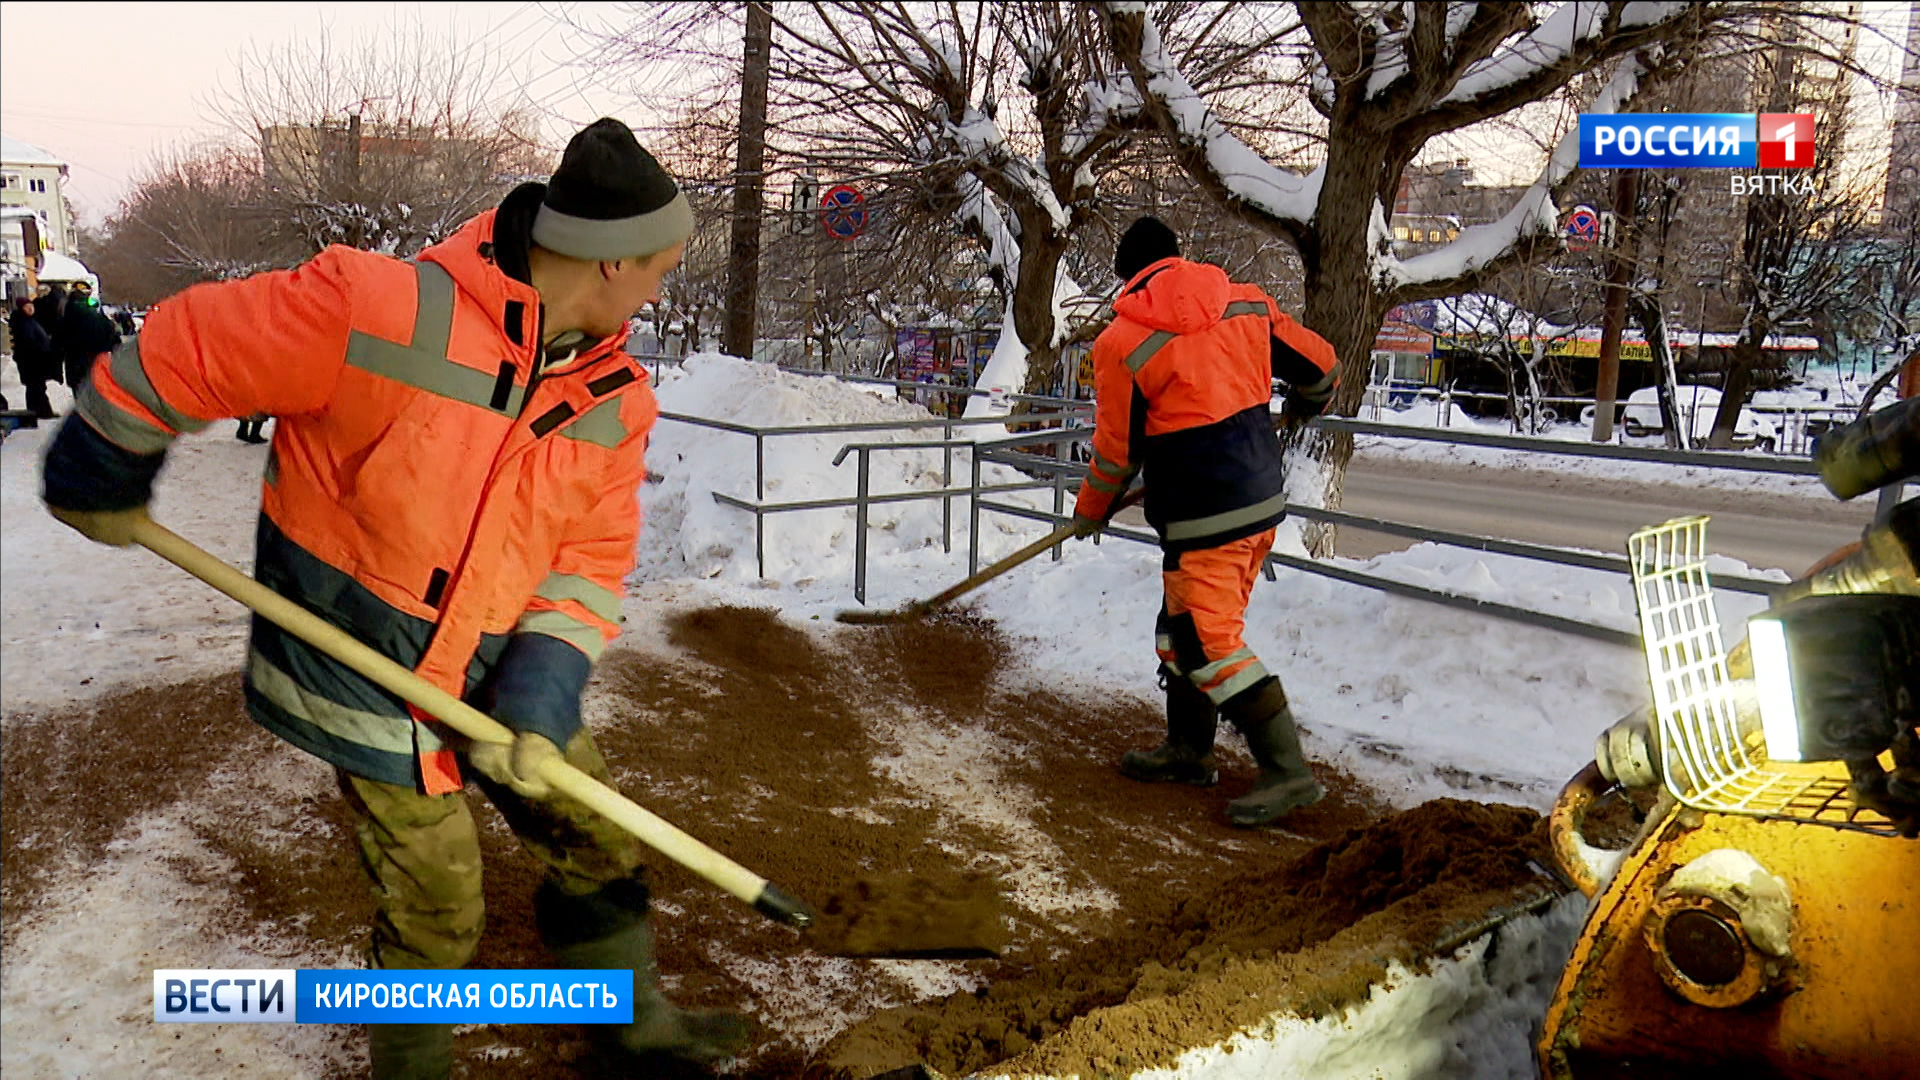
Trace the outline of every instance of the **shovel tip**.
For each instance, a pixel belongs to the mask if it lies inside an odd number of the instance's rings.
[[[801,900],[768,881],[763,885],[760,893],[753,903],[754,908],[774,921],[803,930],[810,928],[818,918],[817,913]]]
[[[887,625],[912,621],[919,613],[911,608],[904,611],[884,610],[879,611],[859,610],[844,610],[834,615],[837,622],[852,625]]]

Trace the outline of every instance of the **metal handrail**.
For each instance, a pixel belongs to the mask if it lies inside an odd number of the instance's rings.
[[[961,394],[973,397],[992,397],[991,391],[972,386],[931,383],[819,370],[793,368],[783,365],[777,365],[783,372],[811,377],[831,376],[845,381],[894,386],[899,389],[911,389],[950,394]],[[1010,402],[1033,404],[1048,404],[1080,411],[1092,411],[1094,401],[1045,395],[1014,394],[1010,393],[1003,398]]]
[[[1006,417],[758,427],[664,412],[666,418],[756,438],[756,491],[754,501],[714,491],[715,502],[754,513],[758,570],[764,576],[764,521],[767,514],[852,507],[856,510],[855,591],[857,601],[865,603],[869,506],[940,498],[943,505],[943,549],[952,552],[952,498],[970,495],[969,565],[978,571],[980,513],[993,512],[1059,525],[1069,520],[1063,503],[1069,482],[1086,472],[1081,463],[1017,452],[1016,447],[1059,446],[1091,439],[1092,427],[1070,425],[990,441],[952,438],[954,427],[1008,423]],[[838,467],[850,453],[858,456],[859,472],[854,496],[778,503],[764,502],[764,443],[771,437],[928,429],[941,426],[948,438],[897,442],[863,442],[843,444],[832,462]],[[1401,428],[1336,418],[1319,418],[1313,422],[1328,429],[1388,437],[1407,437],[1522,450],[1804,475],[1813,472],[1811,463],[1778,458],[1756,462],[1753,456],[1712,452],[1677,453],[1481,434]],[[1309,559],[1272,552],[1265,565],[1269,578],[1277,565],[1389,592],[1616,644],[1635,644],[1637,636],[1609,627],[1433,589]],[[1626,560],[1604,554],[1445,530],[1308,507],[1288,508],[1304,518],[1516,557],[1612,572],[1625,572]],[[941,450],[946,460],[938,489],[874,495],[869,491],[871,453],[892,450]],[[1055,495],[1052,512],[983,499],[985,495],[1051,489]],[[1030,483],[983,484],[981,467],[992,462],[1048,476]],[[1729,575],[1717,578],[1729,588],[1765,595],[1780,587],[1763,579]],[[972,481],[966,488],[952,485],[951,467],[954,450],[970,450]],[[1158,543],[1155,535],[1112,525],[1105,533],[1132,541]],[[1018,421],[1067,423],[1077,418],[1064,415],[1023,414]]]
[[[1609,572],[1631,573],[1631,562],[1622,556],[1459,532],[1299,505],[1288,505],[1287,513],[1311,520],[1424,541],[1487,551],[1491,553]],[[1715,574],[1715,583],[1729,590],[1768,596],[1785,587],[1786,583],[1734,574]]]
[[[1812,460],[1726,451],[1684,451],[1553,440],[1475,432],[1414,427],[1321,416],[1311,423],[1326,430],[1359,435],[1432,441],[1493,448],[1675,465],[1683,465],[1801,476],[1815,476],[1819,473]]]
[[[1266,567],[1281,566],[1393,594],[1435,603],[1627,647],[1638,647],[1640,637],[1629,632],[1519,607],[1443,591],[1279,552],[1270,552],[1266,559]],[[1068,519],[1041,511],[1001,503],[982,503],[982,508],[1018,517],[1052,524],[1057,527]],[[1110,524],[1101,534],[1140,543],[1160,544],[1156,534]]]

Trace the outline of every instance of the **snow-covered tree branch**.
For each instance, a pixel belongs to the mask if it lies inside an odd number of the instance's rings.
[[[1115,59],[1133,78],[1141,112],[1160,129],[1175,160],[1232,215],[1298,249],[1305,276],[1305,323],[1332,341],[1342,358],[1342,383],[1334,409],[1351,416],[1365,387],[1371,347],[1386,312],[1397,304],[1472,291],[1501,272],[1558,244],[1559,202],[1578,164],[1574,112],[1623,109],[1638,91],[1673,69],[1716,29],[1744,17],[1734,5],[1635,3],[1452,3],[1419,4],[1299,3],[1291,6],[1298,22],[1266,39],[1268,65],[1294,71],[1305,92],[1300,99],[1319,116],[1319,146],[1275,157],[1229,127],[1220,95],[1195,90],[1181,56],[1194,29],[1177,4],[1105,4],[1103,10]],[[1497,219],[1468,227],[1439,249],[1397,258],[1388,224],[1407,169],[1433,141],[1530,107],[1551,130],[1534,180]],[[1310,448],[1330,460],[1328,504],[1334,506],[1350,440],[1333,439]],[[1273,94],[1266,116],[1296,123],[1293,99]]]

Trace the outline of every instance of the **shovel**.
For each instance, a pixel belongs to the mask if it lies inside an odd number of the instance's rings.
[[[860,625],[890,625],[916,621],[938,611],[956,599],[978,588],[1049,549],[1072,538],[1075,526],[1067,524],[932,597],[911,603],[899,609],[880,611],[851,609],[838,612],[834,618],[841,623]],[[1136,487],[1116,500],[1109,513],[1109,518],[1140,501],[1145,495],[1145,487]]]
[[[146,519],[134,526],[133,540],[476,742],[511,743],[516,738],[510,729],[156,522]],[[821,951],[860,956],[953,957],[996,955],[1006,940],[997,889],[980,884],[966,897],[946,898],[925,893],[891,895],[888,885],[862,881],[850,899],[834,896],[819,934],[832,940]],[[807,904],[557,757],[545,762],[539,776],[552,787],[596,811],[676,863],[751,906],[771,920],[804,930],[815,927],[819,915]]]

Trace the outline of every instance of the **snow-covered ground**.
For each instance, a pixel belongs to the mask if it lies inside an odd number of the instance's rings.
[[[1637,652],[1286,570],[1255,588],[1246,639],[1287,684],[1312,757],[1337,763],[1399,806],[1462,793],[1545,808],[1562,782],[1590,758],[1594,734],[1648,699],[1644,666]],[[4,627],[0,688],[7,737],[23,737],[34,719],[115,688],[239,670],[246,622],[239,609],[149,554],[98,548],[51,520],[38,506],[38,465],[51,425],[8,436],[0,453],[0,622]],[[715,503],[712,492],[754,497],[753,438],[666,421],[656,431],[648,466],[660,478],[642,493],[647,520],[627,615],[638,638],[659,615],[649,598],[670,594],[687,604],[735,602],[777,607],[788,620],[828,619],[853,603],[853,510],[809,510],[768,519],[765,580],[757,575],[751,514]],[[190,920],[150,933],[156,913],[191,913],[205,888],[158,868],[124,885],[113,875],[135,865],[160,868],[172,834],[158,821],[123,848],[90,886],[74,886],[33,929],[9,935],[3,1045],[9,1069],[36,1076],[117,1073],[131,1059],[106,1050],[139,1021],[114,1013],[65,1012],[24,997],[23,974],[55,972],[76,985],[124,980],[127,957],[110,944],[126,937],[148,952],[195,932]],[[1041,558],[981,589],[973,603],[1023,646],[1021,664],[1033,680],[1156,701],[1151,625],[1160,600],[1160,556],[1152,546],[1112,540],[1068,543],[1059,562]],[[742,423],[820,423],[925,417],[924,411],[831,379],[798,377],[725,357],[699,356],[664,377],[663,409]],[[1632,592],[1619,576],[1426,545],[1354,565],[1400,580],[1632,630]],[[237,443],[224,423],[178,444],[157,489],[156,518],[225,558],[248,564],[264,448]],[[930,594],[967,574],[965,499],[955,501],[951,554],[942,549],[936,501],[876,506],[869,531],[868,603],[881,608]],[[924,439],[924,432],[777,438],[766,444],[765,498],[777,502],[852,494],[855,462],[831,463],[844,442]],[[260,1033],[226,1029],[227,1060],[258,1062],[248,1075],[305,1075],[289,1061],[338,1060],[339,1049],[293,1028]],[[937,489],[941,484],[941,452],[917,450],[874,455],[873,492]],[[1357,1036],[1427,1030],[1392,1019],[1428,999],[1383,994],[1352,1020]],[[988,514],[982,528],[982,564],[1044,534],[1039,523]],[[1467,974],[1443,966],[1428,975],[1479,1001],[1510,978],[1467,956]],[[234,943],[206,961],[241,964],[271,948],[278,967],[340,963],[339,957],[287,955],[287,943]],[[1319,1027],[1277,1025],[1265,1040],[1333,1038]],[[1753,598],[1722,594],[1722,616],[1730,625],[1758,606]],[[1272,1051],[1274,1061],[1329,1061],[1303,1042]],[[1441,1057],[1383,1075],[1449,1075]],[[1452,1039],[1491,1014],[1469,1009],[1453,1031]],[[323,769],[286,783],[323,789]],[[1280,548],[1303,552],[1289,527]],[[1198,1060],[1179,1075],[1214,1074]]]

